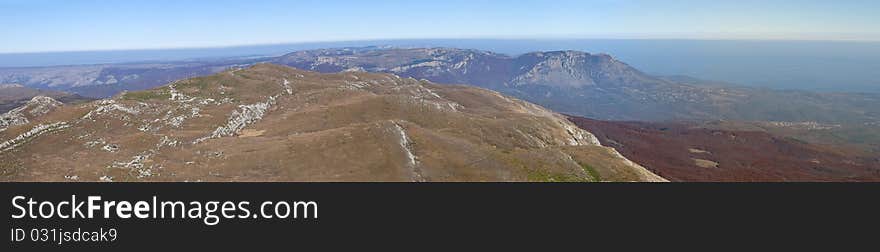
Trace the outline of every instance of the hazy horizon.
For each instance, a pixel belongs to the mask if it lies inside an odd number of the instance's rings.
[[[357,47],[362,45],[369,46],[388,46],[382,43],[398,41],[450,41],[454,40],[469,41],[568,41],[601,40],[611,41],[616,40],[667,41],[711,41],[748,42],[827,42],[831,43],[840,42],[851,43],[880,44],[880,39],[852,39],[788,38],[712,38],[664,37],[608,36],[590,36],[576,37],[548,36],[546,37],[475,37],[447,38],[442,37],[432,38],[387,38],[381,39],[306,41],[295,41],[268,43],[236,44],[207,46],[154,47],[107,49],[52,50],[44,51],[0,52],[0,55],[28,55],[62,53],[120,52],[145,51],[203,50],[219,50],[254,47],[264,47],[321,44],[326,45],[339,44],[344,45],[353,44]]]
[[[543,1],[470,1],[460,0],[437,2],[388,0],[378,1],[246,1],[173,1],[167,0],[110,2],[104,1],[2,0],[0,7],[4,12],[0,23],[5,29],[5,39],[0,41],[0,53],[54,52],[225,47],[317,42],[455,38],[462,39],[657,39],[880,41],[880,22],[874,17],[880,3],[869,1],[772,0],[768,1],[749,0],[732,2],[710,1],[656,1],[632,0],[554,1],[551,5]]]

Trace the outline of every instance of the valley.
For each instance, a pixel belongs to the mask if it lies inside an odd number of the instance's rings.
[[[573,122],[584,129],[594,133],[602,144],[617,149],[624,155],[670,181],[693,182],[725,181],[732,182],[811,181],[836,181],[841,182],[880,181],[880,156],[877,152],[867,153],[837,145],[813,144],[787,137],[756,130],[719,129],[703,125],[680,123],[621,122],[601,121],[578,117],[569,117]]]

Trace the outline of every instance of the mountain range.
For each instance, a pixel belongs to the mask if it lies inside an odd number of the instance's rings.
[[[564,117],[576,124],[559,123],[597,133],[596,143],[610,147],[602,161],[579,159],[580,155],[568,153],[582,169],[517,171],[510,174],[510,167],[550,167],[554,165],[522,164],[526,158],[518,157],[513,164],[495,165],[513,176],[434,176],[429,180],[597,181],[661,180],[684,181],[873,181],[878,179],[880,148],[880,95],[869,93],[824,93],[754,88],[681,76],[654,76],[644,73],[609,55],[572,51],[537,52],[511,56],[486,51],[450,48],[359,47],[299,51],[277,57],[243,58],[203,61],[0,69],[0,81],[23,83],[28,86],[62,90],[102,98],[117,95],[94,105],[127,108],[160,101],[176,99],[175,82],[200,83],[186,95],[216,100],[226,98],[236,101],[257,90],[223,90],[230,86],[220,84],[220,96],[208,95],[215,87],[204,84],[204,80],[222,79],[221,83],[240,83],[240,77],[262,79],[288,79],[292,76],[313,76],[319,82],[341,76],[356,79],[376,75],[423,83],[442,99],[449,99],[446,88],[469,86],[496,91],[499,98],[536,103],[542,114],[565,113],[548,117],[555,121]],[[498,129],[500,124],[520,125],[525,122],[511,121],[509,110],[521,110],[509,107],[493,113],[492,119],[507,121],[479,127],[480,138],[462,137],[473,144],[488,141],[494,146],[519,146],[516,136],[526,131],[520,128]],[[417,106],[419,111],[408,116],[439,116],[442,120],[457,121],[420,108],[424,106],[455,110],[458,106],[435,101]],[[187,120],[179,109],[165,108],[154,113],[166,113],[160,118],[147,117],[140,120],[176,121]],[[315,123],[333,116],[354,117],[372,121],[381,119],[342,112],[312,119],[302,123]],[[403,178],[358,176],[340,180],[407,180]],[[460,105],[498,97],[483,95],[453,102]],[[328,177],[310,176],[306,178],[280,176],[278,180],[334,180]],[[261,134],[244,128],[220,134],[226,136]],[[226,178],[233,180],[263,180],[271,177],[239,175]],[[377,109],[387,112],[390,108],[368,106],[358,113],[370,116]],[[347,104],[352,101],[334,101],[316,106],[332,111],[338,103]],[[512,136],[486,138],[487,131],[511,132]],[[283,69],[281,75],[265,69],[275,69],[277,64],[311,72]],[[528,148],[501,149],[502,157],[515,151],[542,145],[534,143]],[[17,179],[51,179],[17,173]],[[330,82],[331,87],[345,86],[359,80],[346,80],[342,83]],[[461,132],[473,131],[463,123],[455,126]],[[231,103],[243,109],[259,103]],[[391,116],[380,120],[418,121]],[[12,114],[6,118],[25,118],[33,122],[32,117]],[[20,136],[7,132],[0,141]],[[558,162],[554,153],[542,162]],[[192,116],[205,114],[203,108],[198,112],[189,111]],[[214,126],[203,125],[194,131],[203,131]],[[122,125],[128,127],[137,123],[123,120]],[[618,168],[630,163],[640,168]],[[618,155],[625,161],[607,161]],[[461,167],[460,163],[436,166]],[[46,103],[45,99],[31,100],[19,100]],[[92,141],[103,144],[107,141],[100,138]],[[103,162],[121,162],[103,157]],[[183,180],[197,179],[204,176],[191,176]],[[238,114],[247,114],[251,110],[240,110]],[[134,159],[142,154],[129,153]],[[276,170],[280,165],[266,165]],[[235,154],[243,150],[226,150]],[[209,117],[224,117],[212,113]],[[120,174],[105,175],[118,178]]]
[[[605,120],[638,120],[642,121],[693,120],[789,121],[794,122],[808,121],[863,124],[880,121],[880,95],[857,93],[818,93],[802,91],[758,89],[681,77],[659,77],[646,74],[606,54],[595,54],[573,51],[535,52],[514,57],[485,51],[447,48],[416,48],[410,49],[369,47],[304,51],[292,53],[272,60],[273,63],[322,72],[355,71],[384,72],[442,83],[464,83],[490,89],[521,98],[563,113]]]
[[[593,54],[575,51],[534,52],[514,57],[485,51],[449,48],[389,48],[369,47],[316,50],[295,52],[273,59],[274,63],[323,72],[358,71],[383,72],[443,83],[463,83],[490,89],[547,107],[552,110],[570,115],[602,120],[660,122],[720,122],[732,131],[759,130],[815,144],[856,146],[869,157],[880,156],[880,93],[822,93],[794,90],[776,90],[748,87],[722,82],[702,80],[685,76],[654,76],[646,74],[606,54]]]
[[[380,72],[450,84],[466,84],[494,90],[538,104],[562,113],[604,120],[666,121],[671,120],[699,121],[716,120],[841,123],[857,125],[880,123],[880,95],[871,93],[821,93],[792,90],[773,90],[740,86],[679,76],[671,77],[648,75],[609,55],[572,51],[534,52],[513,57],[486,51],[450,48],[417,48],[361,47],[300,51],[277,57],[253,58],[235,58],[201,61],[23,68],[0,68],[0,82],[19,83],[29,87],[67,91],[90,97],[104,98],[126,90],[141,90],[159,86],[174,80],[211,74],[231,68],[265,62],[325,73],[349,71]]]
[[[615,149],[602,146],[592,134],[577,127],[563,116],[540,107],[493,91],[461,85],[443,85],[389,74],[355,73],[322,74],[269,64],[258,64],[251,67],[228,70],[210,76],[180,80],[146,91],[126,92],[110,98],[76,105],[64,105],[47,97],[34,98],[34,104],[43,107],[25,121],[0,130],[0,179],[11,181],[666,181],[650,171],[620,155]]]

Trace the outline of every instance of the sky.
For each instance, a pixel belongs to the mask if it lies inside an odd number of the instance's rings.
[[[857,40],[880,41],[880,1],[868,0],[640,0],[559,0],[550,1],[454,0],[432,1],[380,0],[312,0],[289,1],[247,0],[137,0],[115,1],[89,0],[0,0],[0,53],[212,47],[241,45],[354,40],[441,38],[618,38],[792,40]]]

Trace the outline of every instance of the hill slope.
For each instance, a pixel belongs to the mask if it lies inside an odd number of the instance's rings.
[[[0,133],[0,179],[14,181],[584,181],[664,181],[660,177],[624,158],[613,149],[601,146],[592,134],[578,128],[559,115],[532,104],[503,96],[496,92],[466,86],[442,85],[384,74],[356,73],[322,74],[260,63],[252,68],[226,71],[211,76],[177,81],[157,89],[122,94],[113,98],[80,105],[60,107],[23,125],[14,126]]]
[[[74,94],[65,92],[30,88],[17,84],[0,84],[0,114],[5,113],[13,109],[24,105],[36,96],[45,96],[66,103],[76,103],[90,100],[90,99]]]
[[[622,154],[671,181],[872,181],[880,181],[880,155],[868,156],[855,155],[855,151],[834,147],[811,144],[758,131],[728,130],[678,123],[618,122],[600,121],[577,117],[569,117],[577,125],[594,133],[603,144],[619,150]]]

